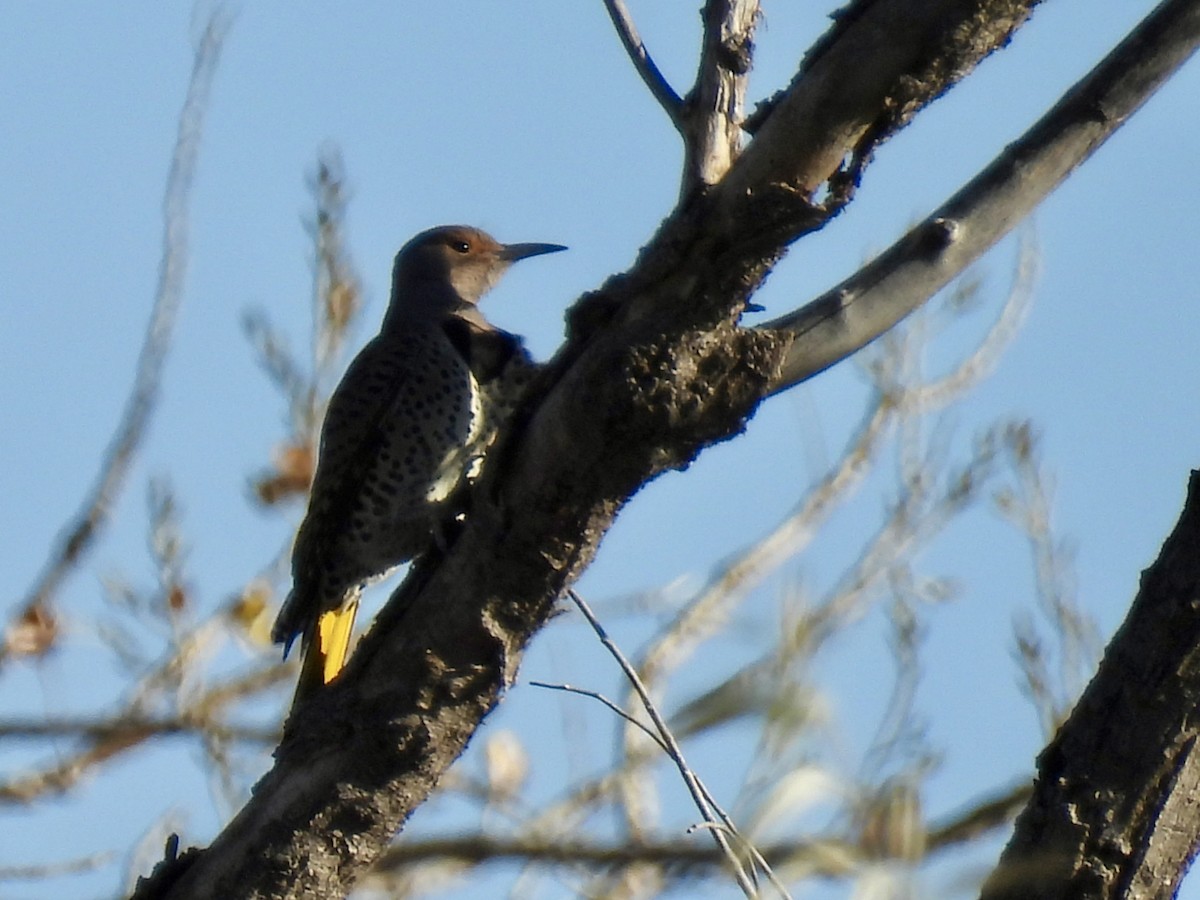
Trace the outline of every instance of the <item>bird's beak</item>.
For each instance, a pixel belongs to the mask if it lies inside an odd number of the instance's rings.
[[[546,243],[517,243],[503,245],[499,254],[500,258],[511,262],[539,255],[563,251],[569,248],[561,245]]]

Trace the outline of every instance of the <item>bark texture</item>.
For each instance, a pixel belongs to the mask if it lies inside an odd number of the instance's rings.
[[[546,369],[486,464],[465,525],[443,557],[421,560],[363,640],[343,676],[292,717],[272,770],[260,781],[247,805],[207,850],[187,854],[143,885],[142,897],[343,897],[430,792],[513,679],[525,646],[548,618],[556,600],[589,563],[612,520],[633,493],[664,470],[686,467],[704,447],[738,434],[763,398],[808,366],[811,373],[831,362],[797,359],[792,349],[802,333],[787,322],[756,331],[737,325],[751,296],[794,239],[822,225],[848,201],[875,147],[1010,37],[1035,3],[1031,0],[863,0],[851,4],[806,59],[791,86],[754,116],[754,137],[746,149],[702,170],[631,270],[581,299],[568,314],[568,342]],[[709,1],[706,7],[707,55],[740,83],[739,63],[712,36],[713,23],[748,36],[747,3]],[[840,337],[840,356],[874,338],[884,326],[877,321]],[[935,223],[942,250],[962,235]],[[737,98],[716,90],[716,106],[728,107]],[[1164,6],[1196,9],[1197,3],[1179,0]],[[1159,785],[1177,770],[1173,762],[1162,770]]]
[[[1057,898],[1171,898],[1195,855],[1200,834],[1200,754],[1196,753],[1200,724],[1200,471],[1192,473],[1182,516],[1154,564],[1143,573],[1139,591],[1126,620],[1111,643],[1098,672],[1058,734],[1040,756],[1033,797],[1017,821],[1014,835],[982,896],[986,900]]]

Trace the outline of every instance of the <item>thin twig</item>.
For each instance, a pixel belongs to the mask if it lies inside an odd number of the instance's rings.
[[[1020,234],[1017,260],[1008,294],[997,317],[971,354],[960,362],[949,375],[907,390],[905,400],[924,409],[930,407],[945,407],[971,390],[993,372],[999,360],[1021,329],[1032,303],[1039,273],[1039,257],[1037,245],[1030,229],[1025,229]]]
[[[108,864],[117,855],[111,851],[104,851],[79,858],[57,862],[41,864],[0,866],[0,881],[31,880],[40,880],[91,871]]]
[[[372,868],[372,876],[404,870],[421,863],[433,863],[451,860],[475,864],[504,860],[563,864],[572,866],[617,867],[647,863],[687,876],[700,877],[709,869],[723,865],[724,858],[720,851],[707,844],[699,844],[695,841],[603,843],[571,840],[556,834],[536,838],[474,834],[461,836],[408,840],[392,845]],[[854,848],[843,841],[802,841],[771,846],[764,853],[777,864],[802,860],[825,877],[845,876],[852,867],[846,862],[855,860]]]
[[[163,737],[211,733],[223,739],[260,743],[273,746],[280,738],[279,728],[256,727],[229,725],[187,717],[141,718],[123,715],[109,720],[58,718],[30,720],[0,720],[0,738],[16,740],[34,740],[68,738],[79,738],[102,741],[119,739],[124,736],[136,736],[139,742],[157,736]]]
[[[637,72],[655,99],[664,110],[677,129],[683,130],[684,104],[682,98],[676,93],[652,59],[641,38],[623,0],[604,0],[605,7],[621,41]]]
[[[538,681],[530,681],[532,686],[578,694],[597,700],[623,719],[641,730],[665,752],[669,753],[669,749],[662,739],[651,729],[604,695],[587,689],[578,688],[568,684],[554,684]],[[0,724],[0,736],[3,736],[3,726]]]
[[[662,741],[666,746],[666,751],[676,765],[696,805],[706,822],[718,824],[711,803],[702,789],[695,774],[685,761],[681,749],[657,709],[636,671],[620,649],[611,639],[588,605],[574,589],[569,589],[568,594],[622,670],[641,700]],[[757,890],[732,849],[722,828],[714,828],[712,832],[714,840],[728,858],[739,886],[748,897],[757,896]]]
[[[107,519],[144,436],[160,390],[162,370],[182,294],[188,254],[188,209],[204,120],[214,74],[229,24],[229,17],[219,8],[209,19],[196,50],[185,100],[179,118],[177,136],[164,195],[162,249],[154,303],[137,366],[133,389],[115,433],[105,453],[99,476],[74,516],[61,531],[57,543],[38,578],[19,608],[23,610],[45,603],[94,540]],[[4,657],[4,649],[0,645],[0,662]]]
[[[214,686],[205,694],[189,705],[187,713],[205,718],[210,716],[218,709],[234,701],[258,694],[280,684],[291,681],[295,676],[294,667],[280,663],[253,670],[245,674]]]
[[[868,264],[812,302],[758,328],[794,338],[771,393],[782,391],[837,363],[895,325],[991,247],[1088,158],[1200,47],[1195,25],[1195,5],[1188,0],[1161,3],[1049,111],[936,210]],[[755,160],[721,185],[733,197],[743,197],[746,184],[768,176]],[[762,160],[774,158],[763,148]]]
[[[1096,623],[1079,605],[1069,546],[1056,539],[1052,523],[1053,479],[1045,472],[1039,453],[1039,436],[1028,422],[1010,424],[1003,436],[1004,453],[1016,477],[1016,488],[1000,490],[994,498],[998,510],[1025,536],[1032,554],[1037,603],[1049,626],[1049,638],[1057,645],[1058,671],[1052,676],[1050,666],[1053,658],[1043,646],[1039,629],[1031,618],[1023,616],[1016,623],[1018,653],[1026,682],[1025,689],[1037,707],[1047,739],[1055,734],[1086,685],[1087,678],[1099,661],[1100,649]]]
[[[132,730],[91,743],[85,750],[64,759],[51,768],[16,777],[0,784],[0,806],[12,804],[27,804],[43,794],[62,794],[77,783],[81,777],[93,767],[146,740],[151,733]]]
[[[646,735],[661,749],[670,755],[670,748],[662,737],[607,697],[597,692],[572,686],[567,684],[556,685],[538,681],[530,681],[531,686],[574,693],[596,699],[623,719],[639,729]],[[711,793],[701,780],[697,778],[697,785],[708,803],[721,819],[722,823],[704,822],[705,827],[721,828],[737,839],[741,847],[765,870],[769,870],[769,866],[759,851],[741,835],[725,812],[716,802]],[[777,885],[786,894],[781,885]]]
[[[404,841],[391,846],[372,869],[376,874],[428,862],[447,860],[478,863],[507,859],[561,863],[574,865],[616,866],[650,862],[687,873],[720,864],[722,858],[709,849],[685,842],[645,842],[614,844],[569,840],[558,833],[545,837],[486,835],[480,834]],[[982,800],[929,829],[928,849],[931,854],[953,849],[1010,822],[1028,799],[1032,785],[1024,784]],[[856,847],[842,839],[795,841],[764,846],[761,855],[776,864],[805,860],[813,874],[830,878],[848,875],[857,859]]]
[[[83,748],[46,769],[28,773],[0,782],[0,804],[26,804],[45,793],[61,794],[75,785],[81,777],[95,767],[140,746],[154,737],[189,734],[273,745],[279,737],[273,730],[226,725],[214,717],[220,709],[233,701],[265,691],[280,681],[289,672],[285,666],[273,665],[217,686],[208,693],[183,706],[180,715],[174,718],[153,717],[144,710],[177,682],[173,674],[183,667],[189,641],[142,679],[120,711],[106,721],[90,722],[69,719],[0,723],[0,737],[27,738],[79,737],[87,742]],[[193,635],[210,631],[214,622],[193,630]]]
[[[1026,805],[1033,793],[1033,785],[1031,780],[977,802],[966,809],[930,826],[927,838],[928,851],[932,852],[963,845],[999,827],[1010,823]]]
[[[872,469],[871,463],[895,420],[897,406],[885,397],[878,396],[865,412],[862,421],[837,463],[805,495],[790,514],[766,536],[720,564],[706,583],[652,642],[639,667],[645,681],[654,682],[679,665],[704,641],[713,635],[728,618],[737,602],[749,595],[751,589],[808,545],[820,524],[846,500]]]

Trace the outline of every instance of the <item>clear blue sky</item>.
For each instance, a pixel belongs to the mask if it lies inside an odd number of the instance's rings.
[[[115,573],[148,584],[143,502],[148,477],[169,473],[183,508],[194,596],[205,610],[224,602],[288,539],[290,522],[261,514],[244,501],[244,485],[282,435],[282,407],[239,331],[242,311],[261,306],[301,345],[308,328],[307,176],[323,143],[340,146],[352,186],[348,236],[367,296],[362,340],[383,312],[391,255],[413,231],[449,221],[482,225],[503,240],[564,242],[572,252],[519,266],[486,304],[491,316],[547,357],[561,340],[563,310],[582,292],[627,266],[674,200],[680,153],[675,135],[628,65],[599,3],[540,2],[517,4],[446,2],[433,13],[381,2],[345,7],[256,2],[238,10],[217,76],[194,196],[187,292],[150,439],[105,538],[60,597],[71,649],[36,666],[9,667],[0,680],[0,716],[95,711],[121,683],[96,637],[101,577]],[[10,608],[32,581],[55,534],[90,483],[127,393],[157,274],[162,188],[197,31],[187,4],[7,4],[0,62],[0,211],[0,559]],[[1196,228],[1200,69],[1193,62],[1034,215],[1044,271],[1027,325],[993,377],[953,419],[958,446],[996,416],[1030,416],[1044,432],[1045,461],[1056,478],[1056,525],[1076,548],[1079,594],[1108,639],[1177,514],[1200,445]],[[850,211],[793,251],[758,299],[776,314],[830,287],[946,197],[1043,111],[1154,5],[1148,0],[1061,0],[1043,7],[1016,41],[882,150]],[[766,405],[741,439],[708,452],[690,471],[658,480],[623,515],[582,586],[596,604],[685,576],[702,577],[714,560],[757,538],[791,507],[820,457],[835,454],[860,411],[863,378],[846,365]],[[1028,773],[1042,741],[1011,662],[1013,612],[1031,605],[1028,559],[1019,539],[982,513],[922,558],[930,574],[954,574],[964,591],[956,604],[932,611],[920,708],[946,755],[925,802],[936,815]],[[126,852],[156,817],[175,809],[186,841],[207,842],[223,813],[177,751],[135,754],[49,808],[0,810],[0,866],[54,861],[61,853]],[[557,717],[568,704],[594,743],[589,766],[607,754],[612,724],[604,710],[520,687],[491,722],[556,755],[538,763],[534,796],[561,794],[572,776]],[[838,704],[840,738],[850,754],[862,752],[889,682],[878,630],[832,655],[818,677]],[[821,5],[768,0],[752,92],[756,99],[784,84],[822,27]],[[583,629],[558,623],[536,642],[521,676],[616,690],[611,662]],[[661,68],[681,89],[693,73],[698,20],[692,4],[629,3]],[[744,607],[736,650],[686,677],[673,701],[755,652],[777,622],[778,582]],[[837,577],[838,548],[793,562],[788,573],[817,588]],[[61,883],[66,896],[111,896],[119,878],[117,866]],[[731,797],[739,776],[720,773],[722,749],[699,745],[696,765]],[[983,265],[991,297],[1004,290],[1014,255],[1009,241]],[[655,624],[614,613],[614,632],[635,653]],[[883,501],[871,494],[838,534],[864,533]],[[692,822],[680,790],[665,820]],[[3,769],[28,758],[25,751],[0,748]],[[12,885],[4,897],[36,897],[40,888]]]

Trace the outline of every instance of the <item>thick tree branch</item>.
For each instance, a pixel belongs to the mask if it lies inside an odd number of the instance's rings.
[[[630,272],[611,280],[572,309],[569,338],[487,460],[467,521],[444,555],[420,560],[362,642],[343,675],[291,718],[273,770],[259,782],[250,801],[211,846],[170,871],[172,898],[343,896],[385,848],[412,810],[422,802],[514,678],[525,645],[547,619],[556,600],[589,563],[612,520],[633,493],[664,470],[686,466],[704,447],[738,433],[763,397],[779,385],[793,334],[741,329],[736,324],[749,299],[791,240],[823,222],[829,213],[810,202],[813,189],[835,173],[854,143],[870,146],[1009,37],[1027,3],[875,0],[810,67],[826,101],[836,78],[854,84],[867,57],[841,54],[841,40],[861,49],[875,39],[894,46],[905,37],[923,40],[918,52],[886,51],[872,66],[855,113],[875,101],[870,134],[843,130],[829,116],[814,122],[794,117],[793,98],[813,96],[805,78],[797,81],[763,124],[750,146],[714,188],[685,196]],[[876,36],[881,10],[912,17],[899,31]],[[813,152],[837,144],[835,156],[817,159]],[[914,90],[914,71],[926,77]]]
[[[1107,140],[1200,45],[1200,5],[1193,0],[1171,0],[1160,5],[1149,17],[1031,128],[952,198],[866,267],[803,308],[762,327],[794,336],[775,390],[785,389],[836,363],[892,327],[992,246]]]
[[[1172,898],[1198,847],[1194,800],[1200,787],[1200,756],[1195,751],[1200,731],[1200,650],[1200,504],[1200,472],[1193,471],[1182,516],[1153,565],[1143,573],[1139,590],[1128,616],[1107,649],[1102,665],[1057,735],[1039,758],[1039,771],[1032,798],[1017,822],[1015,833],[982,895],[985,900],[1056,898]]]
[[[1039,0],[856,0],[841,10],[831,31],[810,51],[789,87],[755,114],[754,137],[719,188],[732,215],[736,206],[750,206],[743,227],[769,223],[776,208],[779,215],[829,188],[835,205],[844,201],[876,148],[910,121],[914,115],[971,72],[982,59],[1008,42]]]

